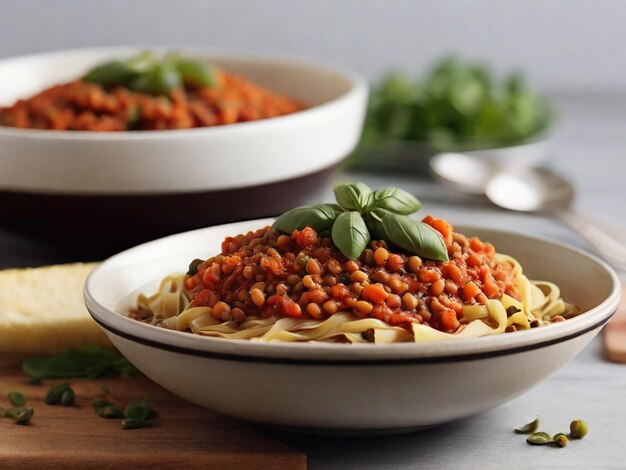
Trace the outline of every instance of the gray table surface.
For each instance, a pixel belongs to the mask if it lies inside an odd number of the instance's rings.
[[[602,359],[600,342],[597,338],[579,356],[549,379],[521,397],[486,413],[424,432],[390,437],[350,438],[307,436],[271,430],[263,431],[307,453],[310,468],[331,469],[348,468],[371,469],[422,468],[435,469],[454,468],[523,469],[546,468],[579,468],[626,469],[626,366],[608,363]],[[555,97],[560,119],[552,137],[550,165],[575,183],[579,195],[575,208],[626,228],[626,95],[596,93]],[[513,230],[561,240],[588,249],[584,240],[558,222],[542,216],[509,213],[492,207],[483,198],[464,196],[428,180],[410,175],[337,174],[336,181],[362,180],[374,187],[393,185],[405,188],[421,199],[426,211],[448,219],[455,224],[476,224]],[[561,449],[528,446],[522,437],[512,433],[512,428],[533,419],[538,413],[542,418],[545,429],[556,432],[567,428],[570,419],[581,416],[589,423],[590,433],[583,441],[571,443],[567,448]],[[52,247],[40,245],[0,231],[0,267],[39,265],[63,260],[65,255]],[[331,200],[330,186],[321,190],[316,200]]]

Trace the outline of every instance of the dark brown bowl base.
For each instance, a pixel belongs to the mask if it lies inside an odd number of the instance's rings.
[[[335,168],[331,167],[318,172],[294,179],[264,185],[227,190],[174,194],[106,196],[102,195],[65,195],[29,193],[0,190],[0,226],[4,229],[35,240],[54,245],[67,253],[68,261],[103,259],[121,250],[149,240],[179,232],[218,224],[277,215],[292,207],[310,202],[328,181]]]

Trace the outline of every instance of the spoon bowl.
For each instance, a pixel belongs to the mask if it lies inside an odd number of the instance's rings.
[[[626,271],[626,230],[603,221],[580,216],[570,209],[575,196],[575,189],[569,181],[549,169],[516,165],[503,167],[473,155],[457,153],[442,153],[432,159],[431,168],[434,174],[442,181],[464,192],[474,194],[483,194],[495,205],[509,210],[532,213],[544,213],[558,218],[578,232],[606,259],[617,268]]]
[[[514,171],[505,171],[499,172],[489,178],[484,189],[485,194],[490,201],[499,206],[510,210],[528,212],[552,212],[556,210],[568,208],[573,201],[575,192],[573,187],[567,180],[550,170],[543,168],[519,168]]]

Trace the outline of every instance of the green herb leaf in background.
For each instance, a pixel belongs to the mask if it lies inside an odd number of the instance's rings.
[[[175,68],[162,63],[156,65],[150,70],[135,77],[128,82],[127,87],[132,90],[137,92],[156,95],[168,95],[174,89],[179,87],[182,83],[181,76]]]
[[[385,239],[390,242],[414,254],[430,259],[442,261],[448,260],[448,255],[445,243],[440,233],[425,223],[417,221],[407,216],[387,212],[382,218],[381,225],[386,235]]]
[[[158,59],[152,52],[148,50],[144,50],[138,54],[128,59],[124,62],[135,74],[139,74],[144,73],[150,70],[158,63]]]
[[[137,371],[120,353],[111,351],[96,345],[86,345],[76,349],[69,349],[58,355],[46,358],[34,357],[23,362],[22,367],[24,373],[37,380],[81,377],[88,378],[96,378],[108,371],[119,373],[123,377],[129,377],[135,375]]]
[[[343,184],[335,186],[333,190],[338,204],[344,209],[350,211],[357,211],[360,213],[364,213],[369,209],[372,202],[373,194],[370,188],[366,185],[362,183],[353,183],[349,184]]]
[[[331,229],[336,218],[341,211],[340,207],[334,204],[317,204],[319,205],[298,207],[287,211],[277,218],[273,225],[276,230],[291,235],[294,230],[301,230],[308,226],[312,228],[318,233]]]
[[[99,84],[106,87],[122,86],[137,92],[155,95],[169,96],[173,90],[184,85],[198,87],[213,87],[217,83],[214,70],[210,64],[194,59],[181,57],[177,52],[172,52],[159,59],[149,51],[145,51],[124,61],[118,60],[108,62],[97,66],[88,71],[83,77],[84,81]]]
[[[176,65],[179,72],[184,83],[199,87],[212,87],[216,86],[216,81],[214,72],[211,66],[208,64],[197,61],[184,58],[181,58]]]
[[[112,61],[95,67],[90,70],[82,79],[87,82],[97,83],[106,87],[111,86],[121,85],[126,83],[138,74],[126,63],[121,61]]]
[[[338,216],[333,226],[331,235],[333,242],[342,253],[348,258],[353,260],[358,258],[365,249],[370,240],[370,235],[367,227],[360,213],[356,211],[344,212]]]
[[[448,57],[433,66],[422,80],[414,80],[401,73],[393,73],[372,89],[361,147],[365,147],[386,141],[414,141],[431,144],[436,150],[467,150],[520,144],[530,141],[546,132],[553,119],[553,113],[546,101],[527,86],[523,77],[518,71],[501,81],[496,80],[491,71],[482,64],[464,63],[454,57]],[[358,163],[358,151],[353,161]]]

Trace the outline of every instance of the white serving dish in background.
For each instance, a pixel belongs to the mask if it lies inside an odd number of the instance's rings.
[[[104,132],[40,130],[0,127],[0,226],[18,233],[64,245],[78,259],[99,259],[138,243],[173,233],[230,221],[272,216],[313,199],[325,185],[339,162],[353,150],[360,138],[368,94],[367,83],[360,75],[345,69],[291,57],[212,49],[161,47],[149,49],[159,53],[173,50],[214,64],[308,105],[307,109],[285,116],[244,123],[183,130]],[[11,104],[19,98],[26,98],[52,85],[77,79],[91,67],[104,61],[135,55],[145,48],[116,47],[55,52],[0,60],[0,106]]]
[[[271,218],[206,228],[169,237],[142,245],[114,256],[94,270],[85,285],[85,299],[88,310],[117,348],[141,371],[158,384],[189,401],[242,420],[305,430],[323,430],[348,433],[399,432],[441,424],[482,412],[511,400],[548,377],[575,356],[600,330],[616,310],[621,292],[620,284],[614,272],[603,261],[576,248],[530,236],[488,229],[458,227],[459,231],[493,242],[499,251],[515,256],[531,278],[552,280],[560,286],[564,298],[578,305],[585,313],[567,321],[526,331],[465,340],[416,344],[377,345],[265,343],[204,337],[160,328],[129,319],[126,315],[138,291],[152,292],[163,275],[185,271],[190,260],[217,254],[222,238],[272,223]]]
[[[307,104],[309,108],[291,115],[245,123],[185,130],[100,132],[18,129],[0,126],[0,189],[35,192],[106,194],[130,194],[219,190],[264,184],[293,178],[316,172],[336,164],[351,152],[360,136],[367,98],[367,82],[355,72],[294,58],[223,50],[160,47],[149,49],[158,52],[177,50],[182,54],[202,59]],[[93,66],[106,60],[129,57],[140,52],[142,48],[115,47],[61,51],[0,60],[0,105],[8,105],[20,98],[26,98],[52,85],[77,79]]]

